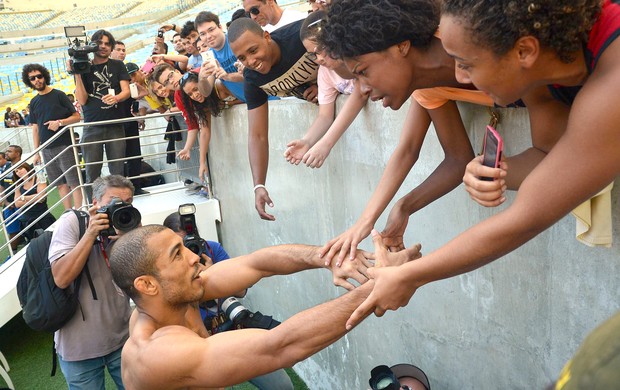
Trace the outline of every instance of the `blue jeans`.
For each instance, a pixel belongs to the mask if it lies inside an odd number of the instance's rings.
[[[118,389],[124,390],[121,375],[121,356],[122,348],[104,356],[80,361],[65,361],[58,355],[59,364],[70,390],[96,390],[98,389],[105,390],[105,370],[106,365],[110,375],[114,381]]]
[[[280,369],[271,373],[256,377],[249,380],[250,383],[257,387],[261,390],[293,390],[294,388],[292,383],[289,377],[284,369]]]

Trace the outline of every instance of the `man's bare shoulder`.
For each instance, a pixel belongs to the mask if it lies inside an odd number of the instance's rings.
[[[191,349],[197,347],[203,339],[191,330],[179,325],[172,325],[159,328],[149,320],[138,319],[132,328],[130,336],[123,349],[122,356],[122,367],[123,381],[127,389],[184,389],[187,376],[195,366],[187,356],[191,356]]]

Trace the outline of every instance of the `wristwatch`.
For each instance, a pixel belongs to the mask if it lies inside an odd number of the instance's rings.
[[[21,201],[25,201],[25,196],[23,195],[21,195],[20,198]]]
[[[59,125],[59,127],[62,127],[63,125],[62,120],[57,120],[57,121]]]

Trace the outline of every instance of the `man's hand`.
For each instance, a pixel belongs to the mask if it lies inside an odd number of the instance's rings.
[[[257,188],[255,191],[255,207],[261,219],[272,221],[275,221],[275,216],[268,214],[265,210],[265,204],[269,205],[273,209],[274,205],[271,199],[270,199],[268,191],[264,188]]]
[[[245,67],[240,61],[236,61],[234,64],[238,71],[239,72],[243,74]]]
[[[48,129],[51,131],[56,131],[59,129],[60,125],[59,121],[57,120],[52,120],[44,123],[44,125],[48,126]]]
[[[376,266],[368,270],[368,277],[374,280],[374,285],[372,293],[367,298],[351,315],[346,324],[346,329],[351,329],[359,323],[365,316],[365,314],[374,309],[375,314],[380,317],[388,310],[395,310],[401,307],[406,306],[417,288],[413,282],[407,280],[405,275],[400,266]],[[390,261],[387,250],[380,235],[375,231],[373,231],[373,241],[375,245],[375,254],[377,263],[383,265]],[[418,246],[399,253],[400,254],[407,252],[409,254],[404,257],[413,260],[420,257],[420,253],[415,250]]]
[[[38,153],[36,153],[33,158],[33,165],[39,164],[41,161],[40,154]]]
[[[287,148],[284,154],[285,159],[292,164],[297,165],[301,162],[304,155],[311,148],[307,141],[303,139],[293,140],[287,144]]]
[[[314,84],[310,86],[303,92],[303,95],[304,99],[312,103],[317,104],[318,104],[318,85]]]
[[[107,214],[103,213],[95,213],[99,206],[92,206],[89,210],[89,214],[90,216],[88,226],[85,235],[88,235],[94,239],[99,236],[101,232],[109,228],[110,224]]]
[[[356,286],[347,280],[352,279],[358,282],[360,285],[368,281],[367,269],[374,265],[369,261],[375,258],[374,254],[366,251],[358,251],[357,256],[350,261],[347,261],[342,267],[336,266],[329,266],[333,274],[333,281],[334,285],[344,288],[348,290],[353,290]]]
[[[472,199],[481,205],[487,207],[495,207],[503,203],[506,199],[504,195],[507,188],[505,181],[507,173],[508,166],[505,161],[500,162],[500,168],[493,168],[482,165],[483,160],[483,156],[476,157],[467,165],[463,180],[466,189]],[[494,179],[493,181],[486,181],[479,179],[482,177],[490,177]]]
[[[108,105],[114,105],[118,103],[118,101],[116,97],[116,95],[108,94],[106,94],[101,98],[102,102],[103,102]]]

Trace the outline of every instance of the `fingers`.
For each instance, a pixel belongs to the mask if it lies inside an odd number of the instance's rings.
[[[421,248],[422,247],[420,243],[418,243],[411,247],[406,249],[406,250],[408,261],[414,260],[419,258],[422,257]]]
[[[270,207],[274,207],[273,203],[267,193],[265,189],[258,189],[256,194],[255,207],[261,219],[271,221],[275,221],[275,216],[270,214],[265,211],[265,204],[269,205]]]
[[[347,321],[345,326],[348,332],[372,312],[375,306],[373,295],[372,292],[369,297],[354,311]]]
[[[356,287],[351,283],[346,280],[346,279],[338,277],[334,277],[333,282],[335,286],[342,287],[349,291],[352,291]]]

